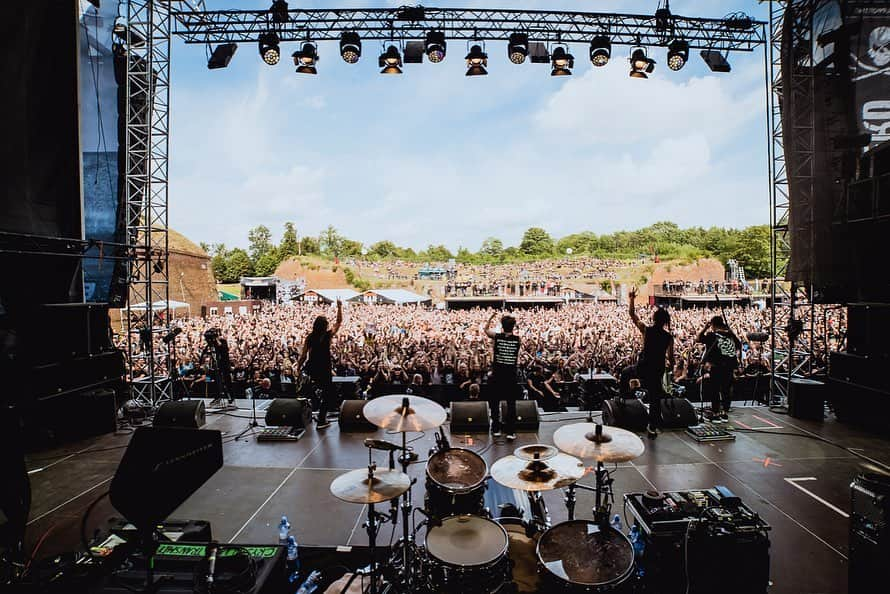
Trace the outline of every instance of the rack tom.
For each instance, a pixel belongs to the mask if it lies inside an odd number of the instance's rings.
[[[485,480],[488,472],[487,464],[479,455],[470,450],[459,448],[450,448],[438,452],[431,456],[426,467],[426,487],[425,506],[430,515],[441,518],[453,515],[468,514],[482,515],[484,511]]]

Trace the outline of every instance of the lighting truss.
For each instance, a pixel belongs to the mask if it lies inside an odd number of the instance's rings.
[[[464,9],[457,8],[416,7],[368,9],[291,9],[287,23],[274,23],[269,10],[226,10],[212,11],[174,10],[175,24],[174,33],[188,43],[256,42],[262,32],[274,29],[283,42],[306,40],[338,40],[344,31],[355,31],[368,40],[423,39],[430,29],[442,31],[449,40],[506,40],[517,31],[525,33],[535,42],[588,43],[597,35],[608,35],[613,44],[665,46],[675,37],[685,39],[691,48],[724,51],[752,51],[766,42],[762,22],[752,20],[746,29],[730,26],[725,19],[693,18],[673,15],[673,37],[668,40],[663,31],[656,31],[654,15],[627,15],[623,14],[559,11]]]

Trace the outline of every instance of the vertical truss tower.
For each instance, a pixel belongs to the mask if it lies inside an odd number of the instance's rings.
[[[795,206],[793,216],[808,229],[810,246],[814,245],[813,205],[815,174],[815,103],[813,65],[813,14],[816,0],[782,0],[770,2],[770,28],[769,63],[771,87],[769,98],[771,185],[770,199],[771,213],[771,348],[773,355],[770,389],[772,406],[785,407],[791,377],[812,371],[814,356],[815,315],[811,282],[786,281],[791,252],[790,222],[791,212],[791,189],[795,192]],[[792,154],[794,159],[788,159],[785,154]]]

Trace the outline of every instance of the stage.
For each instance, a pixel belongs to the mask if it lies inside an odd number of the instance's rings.
[[[812,437],[820,437],[839,443],[879,462],[890,463],[890,441],[829,419],[822,423],[803,421],[772,413],[765,407],[737,407],[730,415],[732,426],[756,430],[736,433],[736,441],[697,443],[680,430],[663,432],[656,441],[645,440],[646,451],[640,458],[615,469],[615,513],[622,513],[622,494],[630,491],[691,489],[725,485],[771,525],[771,594],[838,594],[847,592],[848,518],[851,480],[864,461],[850,452]],[[249,422],[249,401],[238,401],[241,410],[225,414],[209,414],[206,427],[224,432],[224,467],[170,517],[211,521],[214,538],[224,542],[269,543],[276,541],[279,516],[286,514],[301,545],[364,545],[368,541],[362,526],[366,511],[362,506],[343,503],[329,494],[328,486],[337,475],[367,464],[367,451],[362,442],[368,436],[396,441],[398,437],[380,430],[375,433],[341,433],[336,423],[321,432],[310,429],[298,443],[259,443],[252,437],[232,440]],[[108,487],[130,434],[110,434],[66,446],[62,449],[30,454],[28,465],[34,495],[26,543],[30,551],[49,529],[38,556],[78,548],[80,517],[87,506]],[[563,423],[583,420],[586,413],[543,414],[538,433],[520,433],[515,443],[483,434],[448,435],[452,446],[474,449],[490,464],[521,445],[537,442],[552,443],[553,432]],[[419,458],[409,473],[419,479],[413,490],[415,504],[423,503],[425,459],[434,441],[433,431],[408,435]],[[567,518],[561,490],[545,495],[554,524]],[[106,499],[94,509],[88,529],[90,533],[116,513]],[[576,516],[589,519],[593,494],[579,490]],[[727,579],[746,568],[727,560]],[[391,526],[384,525],[379,539],[388,544]],[[379,466],[387,465],[384,452],[374,452]],[[592,473],[580,482],[593,485]]]

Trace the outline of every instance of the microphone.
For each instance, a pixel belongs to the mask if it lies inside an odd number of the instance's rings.
[[[399,445],[383,440],[368,438],[364,439],[364,446],[371,449],[375,449],[387,451],[394,451],[403,449]]]

